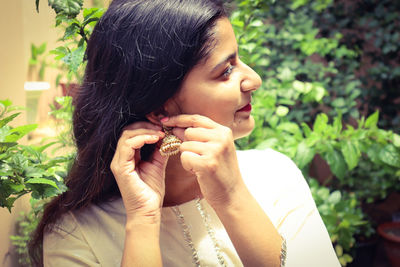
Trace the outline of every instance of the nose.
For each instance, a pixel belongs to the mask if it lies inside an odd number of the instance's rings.
[[[243,70],[243,76],[241,82],[241,91],[245,92],[248,91],[252,91],[256,90],[260,87],[262,82],[261,78],[252,68],[245,64],[246,63],[241,62]]]

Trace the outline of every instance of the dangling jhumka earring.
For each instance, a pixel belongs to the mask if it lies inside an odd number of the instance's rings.
[[[179,148],[182,142],[179,138],[172,134],[172,128],[163,126],[163,131],[165,132],[165,136],[162,141],[162,143],[159,150],[161,155],[164,156],[169,156],[177,154],[179,152]]]

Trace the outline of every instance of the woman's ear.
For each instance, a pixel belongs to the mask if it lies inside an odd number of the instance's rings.
[[[146,118],[151,122],[154,124],[159,125],[161,125],[160,120],[164,117],[168,116],[168,115],[164,109],[163,107],[160,108],[146,115]]]
[[[164,105],[158,109],[146,115],[146,118],[151,122],[157,125],[162,125],[160,122],[161,119],[168,116],[172,116],[177,115],[182,113],[179,106],[174,97],[173,97],[169,99],[164,104]]]

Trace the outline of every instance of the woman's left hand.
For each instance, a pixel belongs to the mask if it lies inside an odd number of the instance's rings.
[[[229,204],[234,198],[235,194],[245,187],[239,170],[233,136],[230,128],[219,124],[204,116],[198,115],[187,115],[185,114],[163,119],[162,122],[165,126],[174,127],[173,132],[177,137],[183,140],[180,147],[181,155],[181,162],[184,169],[193,173],[197,176],[198,181],[202,195],[208,202],[212,206],[217,205],[219,206]]]

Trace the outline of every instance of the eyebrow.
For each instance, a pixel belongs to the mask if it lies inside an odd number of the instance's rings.
[[[213,73],[216,70],[221,67],[221,66],[226,64],[226,62],[230,61],[235,58],[236,58],[237,54],[237,52],[235,52],[229,55],[223,60],[215,66],[213,68],[211,72]]]

